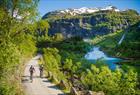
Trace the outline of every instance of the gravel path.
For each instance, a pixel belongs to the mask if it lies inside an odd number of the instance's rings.
[[[23,86],[25,90],[26,95],[64,95],[63,92],[56,87],[54,83],[53,85],[49,80],[48,82],[47,78],[40,78],[39,75],[39,71],[38,60],[41,56],[42,55],[37,55],[37,56],[30,60],[26,66],[24,73],[23,80],[22,79]],[[29,69],[31,65],[33,65],[35,69],[35,72],[33,76],[33,82],[30,81],[29,76]]]

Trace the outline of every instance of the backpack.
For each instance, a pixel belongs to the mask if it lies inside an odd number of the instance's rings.
[[[30,67],[30,72],[33,72],[34,71],[34,67]]]

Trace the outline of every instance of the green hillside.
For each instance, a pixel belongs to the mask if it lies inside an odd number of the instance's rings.
[[[126,31],[119,31],[115,33],[103,36],[100,36],[93,38],[92,43],[95,45],[99,45],[103,51],[105,51],[108,55],[121,58],[125,60],[124,62],[120,63],[121,64],[126,64],[128,66],[132,67],[138,71],[139,73],[140,71],[140,66],[139,68],[140,64],[140,46],[139,48],[140,44],[140,32],[139,23],[136,24],[132,26]],[[126,33],[124,39],[120,45],[118,43],[121,38],[122,37],[124,33]]]
[[[23,72],[25,68],[27,62],[34,56],[41,53],[42,57],[38,60],[44,67],[44,77],[50,81],[54,83],[67,94],[70,95],[71,93],[71,88],[75,88],[76,91],[82,95],[87,95],[89,91],[93,92],[97,92],[101,91],[106,95],[140,95],[140,30],[140,16],[136,11],[132,10],[128,10],[119,12],[112,11],[101,11],[90,14],[83,14],[72,16],[68,14],[62,15],[52,15],[46,14],[49,16],[40,19],[38,15],[37,7],[39,3],[39,0],[0,0],[0,95],[25,95],[24,89],[22,84],[23,80]],[[92,48],[94,46],[100,46],[103,51],[109,56],[121,58],[125,61],[117,63],[120,64],[120,68],[112,69],[111,70],[104,60],[97,59],[96,62],[87,60],[85,56]],[[43,80],[36,75],[32,78],[36,78],[45,83],[49,81]],[[91,43],[88,43],[83,40],[83,38],[87,38],[91,39]],[[125,33],[124,39],[120,45],[118,43]],[[34,86],[30,83],[27,82],[27,84]],[[26,78],[29,78],[28,74]],[[56,88],[52,87],[47,87],[50,88]],[[49,34],[52,33],[52,35]]]
[[[138,59],[140,55],[139,49],[140,41],[140,37],[139,39],[140,34],[139,30],[140,32],[140,30],[138,26],[140,24],[138,24],[131,26],[129,29],[129,30],[118,31],[118,32],[102,36],[98,36],[94,38],[93,39],[92,43],[98,45],[100,45],[104,51],[105,50],[108,53],[114,56],[115,56],[128,59],[130,58],[131,59]],[[121,38],[125,32],[126,34],[126,35],[124,39],[120,45],[118,43]]]

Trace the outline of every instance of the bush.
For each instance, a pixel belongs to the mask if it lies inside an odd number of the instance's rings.
[[[119,69],[117,69],[113,72],[107,67],[106,66],[102,66],[100,69],[95,66],[96,65],[91,65],[91,68],[90,69],[86,69],[88,70],[82,75],[82,79],[81,80],[83,84],[87,87],[87,89],[95,91],[102,91],[106,93],[108,95],[134,95],[136,90],[137,74],[135,73],[131,70],[127,71],[129,72],[124,72]]]

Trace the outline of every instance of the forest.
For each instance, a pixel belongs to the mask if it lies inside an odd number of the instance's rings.
[[[51,37],[48,33],[50,26],[48,21],[39,17],[37,9],[38,4],[39,0],[0,0],[0,95],[24,95],[24,91],[21,85],[21,79],[23,72],[25,64],[30,59],[37,54],[41,53],[43,57],[39,60],[44,65],[45,73],[49,80],[56,84],[62,89],[64,93],[70,93],[71,86],[81,93],[86,94],[88,90],[97,92],[101,91],[107,95],[140,95],[140,80],[139,73],[140,75],[139,66],[139,57],[140,51],[139,47],[140,43],[139,33],[140,29],[138,28],[139,22],[136,25],[136,20],[134,23],[126,34],[126,37],[122,44],[118,46],[116,40],[121,37],[125,30],[121,30],[114,33],[101,36],[97,36],[93,37],[91,43],[84,42],[82,37],[77,36],[69,38],[65,38],[61,33],[57,33]],[[117,64],[123,64],[122,68],[118,68],[112,71],[101,59],[94,63],[85,59],[84,56],[91,48],[94,45],[98,45],[102,47],[101,49],[105,51],[106,53],[116,57],[127,59],[128,61],[121,63]],[[97,27],[105,26],[108,23],[97,24]],[[115,19],[115,17],[110,14],[109,18]],[[63,81],[64,85],[60,85]],[[133,21],[133,19],[130,20]]]

